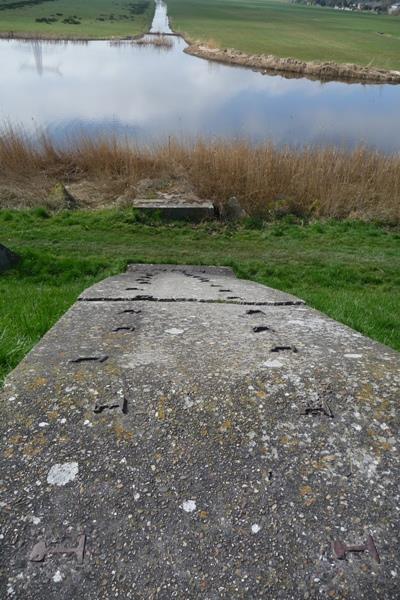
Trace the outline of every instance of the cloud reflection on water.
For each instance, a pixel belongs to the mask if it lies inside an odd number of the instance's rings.
[[[278,143],[295,145],[333,143],[350,147],[362,142],[389,151],[400,150],[400,122],[398,110],[400,103],[400,86],[369,86],[358,84],[322,83],[303,79],[287,79],[280,76],[268,76],[246,69],[208,62],[182,53],[185,43],[173,37],[175,46],[171,52],[163,53],[151,47],[136,47],[132,44],[111,45],[107,42],[67,43],[0,41],[0,63],[2,67],[0,102],[0,116],[11,122],[21,123],[29,129],[33,123],[45,127],[59,138],[76,131],[125,133],[145,142],[175,135],[188,139],[196,136],[237,138],[245,137],[255,141],[271,140]]]

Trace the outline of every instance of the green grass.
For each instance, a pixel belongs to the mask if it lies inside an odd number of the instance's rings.
[[[247,53],[257,53],[272,54],[282,57],[293,57],[308,61],[315,60],[332,60],[338,63],[353,63],[391,69],[400,69],[400,17],[380,16],[372,14],[355,12],[342,12],[327,8],[292,4],[285,0],[168,0],[168,8],[174,30],[186,33],[193,40],[214,40],[221,47],[238,49]]]
[[[94,282],[124,270],[128,262],[161,262],[233,266],[237,275],[298,295],[310,304],[336,319],[375,339],[400,350],[400,230],[354,221],[329,221],[303,225],[284,221],[262,226],[249,221],[245,226],[236,227],[213,223],[200,225],[151,223],[141,222],[133,210],[112,210],[93,212],[63,212],[50,216],[43,210],[38,209],[31,211],[0,211],[1,241],[24,258],[18,268],[0,275],[0,380],[10,371],[75,300],[79,293]]]
[[[148,30],[154,11],[154,0],[150,0],[142,13],[140,6],[143,0],[120,0],[116,2],[109,0],[57,0],[36,0],[35,4],[30,0],[0,0],[0,32],[46,36],[50,38],[105,38],[118,37],[138,34]],[[64,19],[74,16],[78,17],[80,24],[73,24],[63,23]],[[47,23],[40,23],[35,20],[38,18],[56,18],[57,22]],[[7,9],[7,5],[14,5],[14,8]],[[33,3],[23,6],[28,1]],[[114,18],[110,19],[111,14]]]

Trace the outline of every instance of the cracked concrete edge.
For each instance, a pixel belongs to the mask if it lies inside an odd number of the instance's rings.
[[[287,306],[305,304],[303,300],[285,292],[280,291],[255,282],[237,278],[231,268],[225,267],[211,267],[184,265],[142,264],[131,264],[125,273],[110,277],[92,286],[83,292],[79,297],[79,301],[142,301],[165,302],[213,302],[227,304],[238,304]]]

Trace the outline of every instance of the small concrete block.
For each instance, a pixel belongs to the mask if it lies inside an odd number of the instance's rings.
[[[194,201],[186,202],[183,198],[182,201],[173,200],[173,202],[162,199],[135,199],[133,202],[133,207],[148,213],[157,211],[165,220],[183,220],[197,223],[205,220],[209,220],[215,218],[215,210],[213,204],[208,201],[192,202]]]

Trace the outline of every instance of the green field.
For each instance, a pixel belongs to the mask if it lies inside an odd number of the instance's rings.
[[[253,222],[238,226],[227,226],[218,222],[200,225],[151,223],[145,222],[133,210],[124,210],[61,212],[49,216],[42,208],[29,211],[0,211],[1,242],[22,255],[23,259],[18,269],[0,274],[0,379],[23,358],[25,354],[69,307],[84,288],[109,275],[123,271],[129,262],[161,262],[232,266],[238,275],[300,296],[313,306],[369,336],[400,350],[400,230],[354,221],[340,221],[318,222],[305,225],[287,220],[260,226]]]
[[[327,8],[292,4],[285,0],[168,0],[168,8],[174,30],[185,33],[192,40],[213,41],[220,47],[237,49],[247,53],[273,54],[280,57],[293,57],[308,61],[315,60],[325,61],[330,60],[340,63],[353,63],[391,69],[400,69],[400,17],[380,16],[372,14],[355,12],[342,12]]]
[[[107,38],[134,35],[147,31],[151,22],[154,10],[154,0],[119,0],[118,2],[110,0],[87,0],[83,2],[79,0],[0,0],[0,33],[7,33],[35,35],[53,38]],[[45,19],[50,22],[38,22],[37,19]]]

